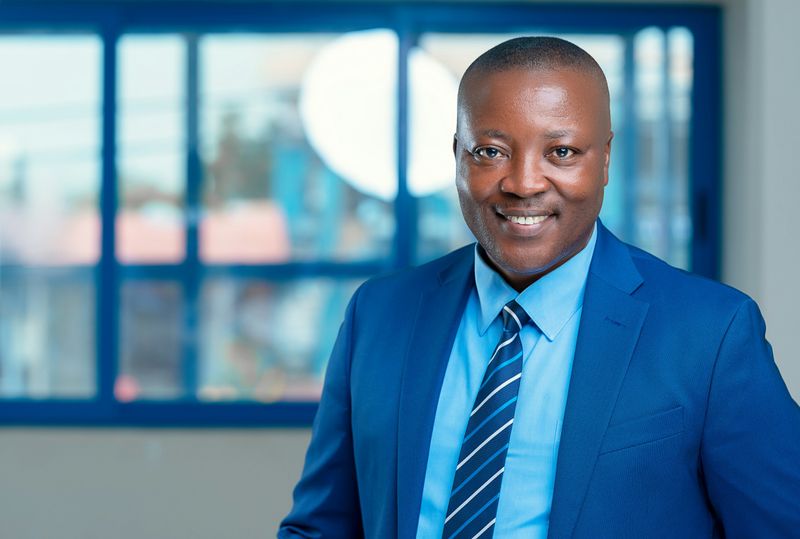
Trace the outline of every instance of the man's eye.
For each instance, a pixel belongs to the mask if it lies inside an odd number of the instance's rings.
[[[554,156],[560,159],[567,159],[571,157],[575,154],[574,150],[566,147],[559,147],[552,152]]]
[[[473,155],[483,158],[492,159],[496,159],[502,156],[501,152],[497,148],[491,147],[480,147],[473,151]]]

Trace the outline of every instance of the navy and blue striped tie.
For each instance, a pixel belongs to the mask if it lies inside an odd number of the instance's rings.
[[[519,333],[522,328],[530,319],[527,313],[513,300],[503,307],[503,330],[501,338],[488,364],[468,421],[457,464],[442,537],[446,539],[455,538],[490,538],[493,533],[501,484],[522,374],[523,354]]]

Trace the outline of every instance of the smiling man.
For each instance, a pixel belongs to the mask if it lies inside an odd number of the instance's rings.
[[[282,524],[278,537],[462,538],[796,537],[800,524],[800,410],[790,396],[774,364],[761,315],[751,299],[728,287],[684,272],[616,239],[598,220],[608,173],[612,137],[607,84],[599,65],[581,48],[557,38],[518,38],[491,48],[469,67],[459,88],[458,121],[454,143],[458,193],[464,217],[478,242],[424,266],[366,282],[352,298],[330,362],[302,478],[294,492],[294,508]]]

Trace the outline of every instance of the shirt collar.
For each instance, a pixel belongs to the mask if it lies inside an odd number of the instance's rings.
[[[553,341],[572,316],[582,306],[585,285],[596,242],[597,228],[596,223],[590,238],[585,248],[575,255],[565,263],[536,281],[519,293],[515,290],[493,269],[484,260],[480,253],[480,246],[476,245],[475,253],[474,276],[481,311],[479,331],[480,335],[484,335],[505,304],[515,299],[549,341]]]

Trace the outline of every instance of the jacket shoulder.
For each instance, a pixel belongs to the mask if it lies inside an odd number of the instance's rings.
[[[372,277],[362,284],[358,293],[362,296],[405,294],[440,282],[448,276],[451,272],[466,271],[472,267],[474,248],[474,243],[460,248],[449,253],[419,266],[402,269]]]
[[[673,266],[661,259],[637,247],[625,244],[633,262],[643,278],[643,284],[637,293],[652,300],[659,300],[679,305],[687,309],[707,309],[735,311],[744,303],[753,301],[747,294],[733,287],[709,278]]]

